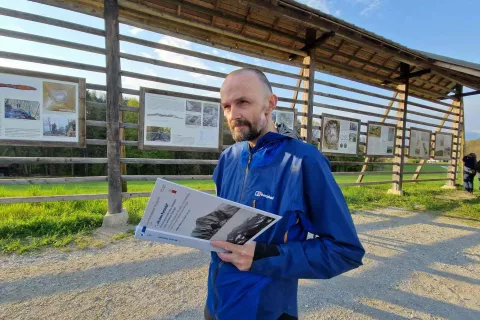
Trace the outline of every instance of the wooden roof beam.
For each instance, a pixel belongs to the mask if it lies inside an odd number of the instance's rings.
[[[118,20],[122,23],[132,26],[174,37],[200,44],[257,58],[294,66],[301,67],[305,65],[301,62],[297,61],[288,62],[288,53],[283,52],[265,47],[261,47],[248,43],[241,43],[233,39],[218,35],[206,32],[205,30],[191,28],[184,25],[178,24],[151,16],[142,15],[132,11],[120,8],[121,15]]]
[[[53,0],[31,0],[29,1],[52,6],[73,11],[78,12],[97,17],[102,18],[104,17],[103,1],[93,4],[91,2],[85,3],[81,1],[77,1]]]
[[[372,63],[374,58],[377,56],[378,52],[374,52],[368,60],[369,63]],[[360,47],[354,52],[353,56],[356,57],[356,55],[360,52],[362,48]],[[361,68],[364,69],[367,67],[367,64],[363,64],[365,65]],[[351,64],[349,63],[353,60],[349,60],[348,64]]]
[[[431,69],[423,69],[425,70],[421,70],[414,72],[413,72],[408,75],[408,79],[410,79],[422,76],[423,75],[431,73]],[[392,80],[403,81],[407,79],[406,76],[402,75],[400,76],[395,78]],[[388,84],[392,82],[387,81],[384,81],[383,85],[384,84]],[[429,83],[427,83],[430,85],[433,85]],[[444,89],[446,89],[445,87]]]
[[[245,20],[243,24],[242,28],[240,32],[240,34],[244,34],[245,31],[249,21],[250,15],[252,12],[252,7],[249,7],[248,10],[247,14],[245,18]]]
[[[340,52],[338,49],[334,49],[324,46],[319,49],[332,53],[331,59],[335,55],[337,55],[349,59],[348,65],[352,61],[364,64],[365,66],[369,66],[390,73],[389,78],[394,74],[401,74],[397,69],[391,69],[383,65],[359,58],[354,55],[351,55]],[[417,79],[417,80],[437,88],[439,90],[448,91],[452,91],[447,88],[432,83],[428,83],[428,81],[424,79]],[[358,68],[363,69],[364,68]]]
[[[343,25],[326,17],[322,17],[318,14],[313,13],[309,11],[293,9],[291,4],[285,4],[289,7],[281,7],[281,0],[278,6],[273,6],[268,2],[253,0],[237,0],[239,3],[246,4],[265,10],[273,15],[278,15],[290,20],[293,20],[306,26],[318,29],[321,31],[328,30],[335,31],[339,37],[345,38],[350,41],[357,43],[363,46],[367,46],[373,49],[379,50],[389,54],[395,55],[398,59],[402,59],[415,65],[421,63],[420,59],[427,63],[426,57],[422,57],[419,53],[416,58],[409,57],[415,53],[409,52],[405,49],[391,45],[380,39],[374,39],[373,35],[363,34],[359,31],[352,28],[352,27]]]
[[[176,16],[151,6],[143,5],[124,0],[119,0],[119,4],[121,8],[136,12],[153,16],[167,20],[171,23],[176,23],[187,26],[191,29],[193,27],[220,35],[250,43],[258,46],[271,48],[283,52],[293,54],[304,57],[308,55],[304,52],[299,50],[292,49],[276,44],[267,42],[262,39],[256,39],[242,35],[237,32],[230,31],[207,24]]]
[[[280,20],[279,16],[278,18],[277,16],[271,28],[272,28],[273,31],[276,27],[277,27]],[[273,35],[273,34],[271,31],[268,36],[267,41],[271,41],[271,39]]]
[[[323,33],[321,36],[316,39],[313,43],[306,45],[302,48],[299,50],[307,52],[310,50],[318,48],[320,46],[335,36],[335,32],[331,31],[329,32]],[[291,61],[298,57],[298,55],[293,54],[289,56],[289,60]]]
[[[216,20],[218,18],[228,20],[243,25],[247,23],[244,17],[241,17],[234,15],[220,7],[221,3],[221,0],[217,0],[215,5],[215,9],[211,9],[194,3],[183,0],[162,0],[162,2],[173,4],[181,4],[183,8],[186,8],[210,15]],[[261,31],[271,33],[276,36],[282,37],[286,39],[300,42],[304,43],[304,39],[291,33],[292,34],[287,34],[279,31],[274,28],[269,27],[252,21],[248,21],[247,27],[257,29]],[[248,15],[255,12],[255,10],[248,6]]]
[[[382,84],[382,82],[389,81],[393,84],[401,84],[402,82],[400,81],[381,76],[375,73],[359,69],[339,63],[325,59],[320,59],[319,60],[317,56],[317,60],[320,64],[337,69],[345,72],[337,72],[332,74],[337,75],[341,75],[348,74],[349,77],[358,78],[368,79],[367,82],[373,82],[372,80],[376,79],[377,81],[376,87],[387,89]],[[423,98],[435,99],[436,95],[434,93],[416,86],[410,86],[410,91],[415,92],[415,96]],[[375,86],[375,83],[371,83],[369,84]]]
[[[439,101],[440,100],[450,99],[458,101],[461,97],[471,96],[474,95],[478,95],[480,94],[480,90],[475,90],[477,91],[472,91],[467,93],[457,94],[449,96],[442,97],[438,97]]]
[[[215,9],[218,9],[221,3],[221,0],[215,0]],[[215,20],[216,16],[212,15],[211,23],[212,27],[215,23]]]
[[[273,6],[268,2],[253,0],[236,0],[243,4],[248,4],[267,11],[270,14],[283,17],[289,20],[293,20],[306,26],[318,29],[322,31],[327,30],[335,31],[338,37],[342,37],[354,43],[395,56],[396,59],[410,65],[419,65],[425,68],[430,68],[435,72],[444,77],[459,84],[467,86],[471,86],[471,84],[466,83],[457,77],[453,76],[436,66],[425,57],[413,51],[386,42],[385,39],[377,38],[373,35],[366,34],[360,30],[355,30],[352,26],[344,25],[327,17],[323,17],[319,14],[312,13],[311,11],[293,9],[291,4],[284,3],[285,7],[281,7],[281,0],[278,6]]]

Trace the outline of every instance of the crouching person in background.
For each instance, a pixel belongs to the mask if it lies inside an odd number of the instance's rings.
[[[473,153],[471,153],[463,157],[464,167],[463,173],[464,175],[464,187],[467,192],[472,193],[473,193],[474,185],[474,180],[476,172],[475,168],[477,163],[476,159],[476,155]]]

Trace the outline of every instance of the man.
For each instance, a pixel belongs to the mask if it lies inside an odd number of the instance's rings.
[[[205,312],[205,319],[233,320],[238,319],[250,320],[254,319],[277,320],[297,319],[297,288],[299,278],[327,279],[360,266],[364,252],[355,230],[351,217],[343,196],[330,171],[328,160],[313,146],[278,132],[271,115],[279,99],[272,93],[271,85],[263,73],[254,69],[241,69],[233,72],[226,77],[220,91],[222,107],[234,139],[238,142],[223,152],[214,173],[214,179],[218,196],[282,216],[282,219],[251,243],[239,245],[227,242],[212,241],[213,246],[224,249],[226,253],[212,253],[208,282],[208,294]],[[309,232],[316,236],[312,239],[306,239]]]
[[[475,167],[476,165],[476,154],[472,153],[469,154],[463,157],[464,167],[464,179],[463,177],[464,183],[464,187],[466,192],[473,194],[474,188],[474,180],[476,173]]]

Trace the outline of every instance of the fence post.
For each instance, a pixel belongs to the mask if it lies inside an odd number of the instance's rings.
[[[396,97],[404,102],[398,102],[398,106],[397,117],[402,119],[397,121],[397,136],[395,144],[395,154],[392,179],[393,180],[392,189],[387,190],[389,194],[399,195],[403,195],[403,174],[404,170],[405,148],[407,113],[408,97],[409,81],[410,65],[401,62],[400,69],[404,84],[397,86],[397,89],[403,91]],[[400,150],[398,150],[398,146],[400,146]],[[398,136],[400,133],[400,139]]]
[[[107,147],[108,169],[108,211],[103,222],[104,227],[123,225],[127,223],[128,217],[126,210],[122,210],[122,198],[121,167],[120,157],[121,153],[120,130],[120,110],[119,106],[120,90],[120,83],[121,79],[120,70],[119,29],[118,13],[119,9],[118,4],[118,0],[104,0],[105,37],[106,45],[106,73],[107,95],[106,117],[107,123]]]
[[[446,185],[441,188],[448,189],[456,189],[458,166],[459,168],[459,161],[461,161],[461,154],[463,154],[463,142],[462,135],[464,134],[459,131],[464,126],[461,123],[463,119],[463,98],[459,97],[452,102],[453,110],[453,120],[455,121],[452,126],[455,129],[453,130],[454,136],[453,140],[454,142],[454,150],[452,150],[452,158],[450,162],[449,168],[448,179]],[[456,85],[456,95],[461,95],[463,91],[463,87],[460,85]]]
[[[308,93],[303,92],[303,100],[307,100],[307,104],[303,106],[302,111],[308,115],[302,118],[302,125],[306,125],[307,128],[301,130],[301,135],[306,137],[306,143],[312,143],[313,139],[313,104],[314,100],[315,68],[315,59],[316,61],[315,47],[311,45],[315,42],[317,33],[315,29],[307,28],[306,37],[306,46],[311,48],[307,49],[308,56],[304,60],[304,64],[308,64],[308,68],[304,68],[304,76],[308,77],[308,80],[304,80],[303,84],[304,88],[308,89]]]
[[[462,96],[460,99],[461,114],[460,119],[461,141],[461,148],[459,160],[459,163],[461,163],[461,171],[460,177],[461,175],[461,179],[463,182],[463,171],[464,167],[463,162],[462,160],[466,153],[466,149],[465,128],[465,122],[464,115],[465,117],[464,101]],[[463,88],[461,92],[463,93]],[[458,164],[457,167],[458,169]]]

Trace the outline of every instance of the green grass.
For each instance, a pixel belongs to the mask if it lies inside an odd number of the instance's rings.
[[[74,247],[79,248],[100,247],[104,245],[88,239],[88,235],[95,229],[101,226],[103,217],[107,210],[107,200],[92,200],[90,201],[75,201],[0,205],[0,252],[7,253],[15,252],[20,253],[29,252],[47,246],[66,248]],[[452,200],[445,196],[453,192],[439,189],[445,182],[426,182],[422,183],[405,183],[405,197],[399,197],[385,194],[391,185],[383,185],[342,188],[345,197],[352,210],[373,209],[392,206],[472,218],[480,219],[480,200]],[[0,187],[0,197],[42,196],[55,195],[84,194],[107,193],[107,184],[103,182],[57,185],[14,186]],[[137,224],[140,220],[147,203],[148,198],[133,198],[124,201],[124,207],[128,210],[130,223]],[[177,183],[200,190],[214,190],[214,185],[212,181],[176,181]],[[152,190],[154,182],[128,182],[128,192],[147,192]],[[392,180],[392,174],[368,175],[364,177],[364,182],[387,180]],[[357,175],[336,177],[337,183],[348,183],[356,181]],[[446,174],[425,174],[419,178],[444,178]],[[425,172],[440,171],[440,167],[425,167]],[[119,240],[128,235],[124,234],[113,240]],[[415,171],[409,167],[406,171]]]
[[[88,182],[90,183],[72,184],[40,185],[18,185],[0,186],[0,197],[40,196],[57,195],[86,194],[98,194],[107,193],[108,191],[106,182]],[[215,187],[213,181],[186,180],[188,181],[172,181],[192,188],[203,190],[214,190]],[[128,192],[147,192],[152,190],[155,181],[136,181],[134,182],[128,182]]]

